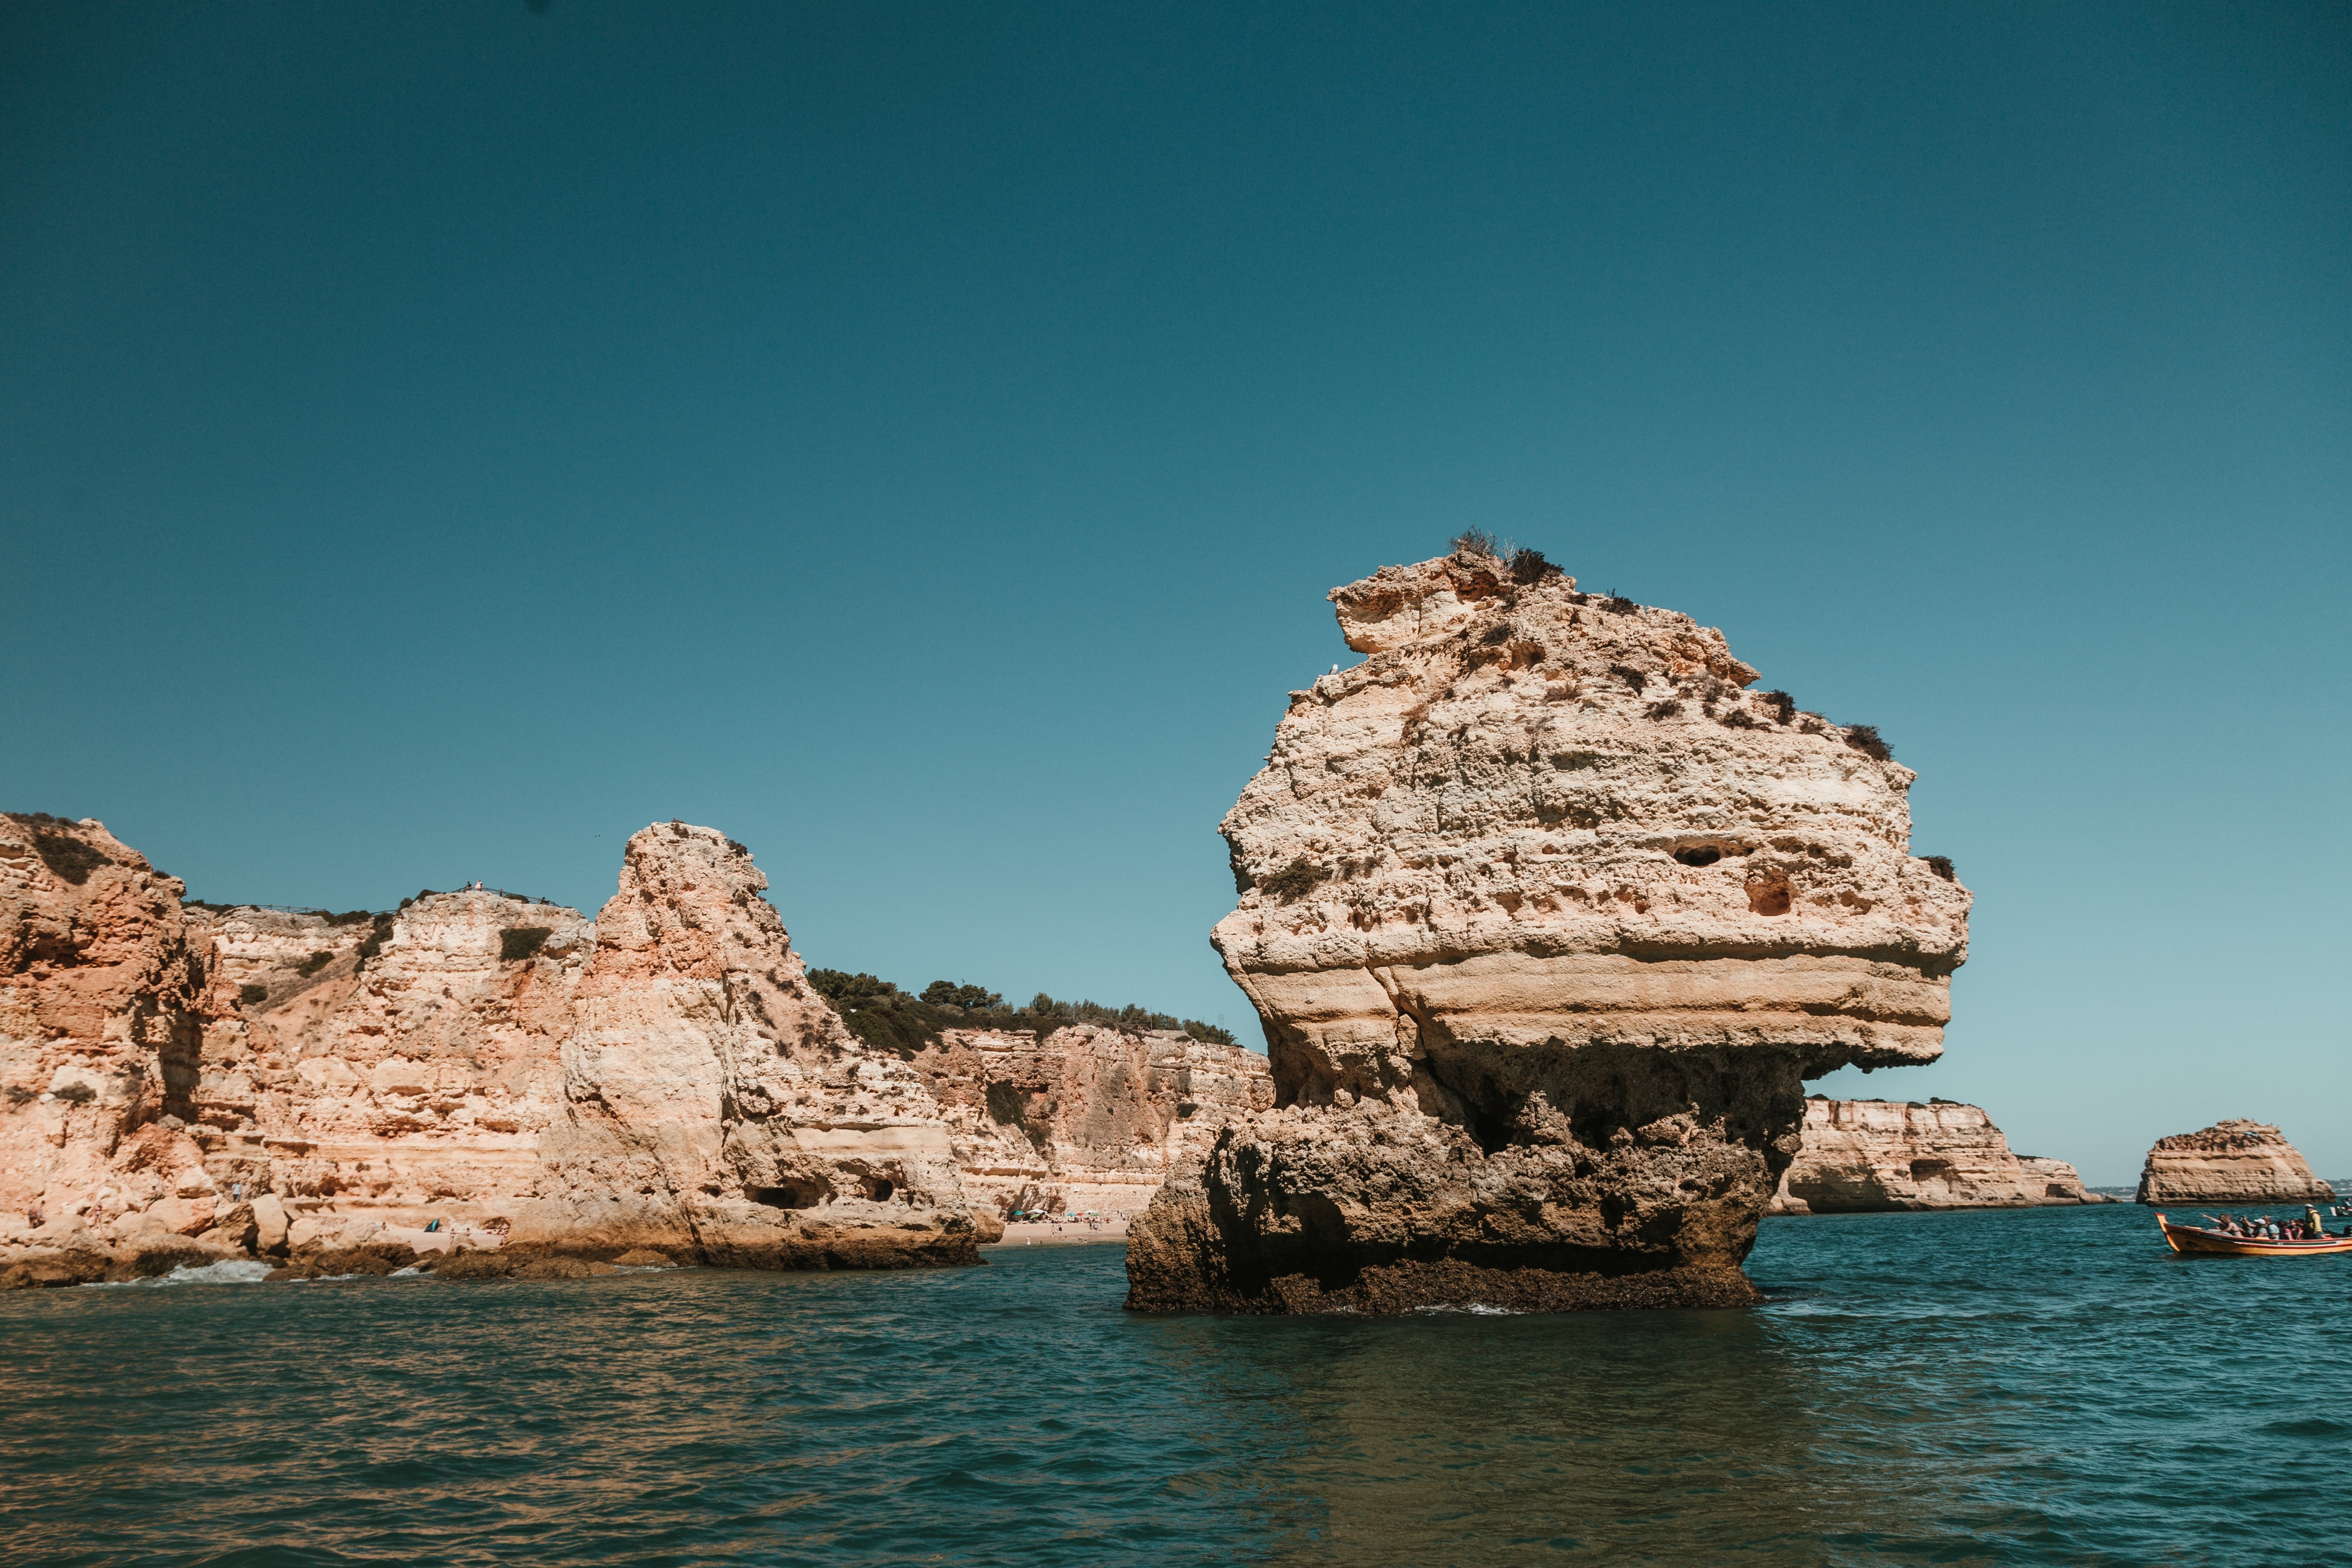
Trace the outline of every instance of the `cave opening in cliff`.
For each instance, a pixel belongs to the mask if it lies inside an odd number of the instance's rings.
[[[1673,858],[1681,864],[1696,868],[1701,868],[1716,864],[1723,858],[1723,851],[1710,845],[1679,849],[1674,852]]]
[[[829,1194],[827,1189],[814,1182],[804,1179],[793,1179],[781,1185],[750,1188],[747,1194],[752,1202],[767,1206],[788,1209],[805,1209],[814,1207]]]

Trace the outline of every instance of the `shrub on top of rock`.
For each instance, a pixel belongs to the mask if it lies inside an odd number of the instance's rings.
[[[1849,746],[1876,760],[1884,762],[1894,760],[1891,748],[1874,725],[1863,724],[1845,727],[1843,734],[1844,742]]]

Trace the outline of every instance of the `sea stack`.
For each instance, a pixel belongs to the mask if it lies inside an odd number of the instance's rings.
[[[2193,1203],[2225,1205],[2259,1205],[2326,1200],[2336,1196],[2329,1184],[2315,1177],[2304,1159],[2275,1126],[2242,1120],[2225,1120],[2199,1131],[2160,1138],[2147,1155],[2136,1201],[2144,1205]]]
[[[1941,1100],[1923,1103],[1839,1100],[1809,1097],[1801,1131],[1802,1147],[1784,1175],[1769,1213],[1792,1215],[2086,1205],[2114,1201],[2085,1191],[2074,1167],[2058,1159],[2016,1155],[1986,1112],[1979,1107]]]
[[[1503,560],[1472,536],[1454,553],[1333,590],[1341,631],[1364,660],[1292,694],[1268,760],[1222,824],[1241,898],[1211,939],[1265,1022],[1276,1104],[1224,1131],[1197,1180],[1171,1180],[1130,1233],[1129,1307],[1140,1310],[1390,1311],[1474,1303],[1519,1310],[1742,1304],[1756,1298],[1739,1266],[1800,1138],[1804,1079],[1841,1066],[1923,1064],[1939,1055],[1951,973],[1965,958],[1969,896],[1945,863],[1910,855],[1906,770],[1869,729],[1840,729],[1757,682],[1717,632],[1672,611],[1585,593],[1531,551]]]
[[[629,839],[617,892],[593,922],[568,908],[478,888],[418,895],[392,912],[332,915],[183,903],[184,889],[94,822],[0,816],[0,1268],[14,1261],[87,1276],[243,1254],[472,1245],[515,1258],[562,1253],[593,1260],[651,1250],[673,1261],[765,1268],[900,1267],[977,1262],[975,1226],[961,1189],[949,1125],[912,1068],[858,1041],[808,982],[748,850],[709,827],[656,823]]]

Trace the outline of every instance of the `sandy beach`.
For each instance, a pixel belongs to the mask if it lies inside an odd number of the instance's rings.
[[[1128,1237],[1128,1224],[1124,1218],[1097,1220],[1091,1226],[1084,1220],[1059,1223],[1022,1221],[1007,1222],[1003,1238],[991,1246],[1066,1245],[1110,1242],[1124,1245]]]

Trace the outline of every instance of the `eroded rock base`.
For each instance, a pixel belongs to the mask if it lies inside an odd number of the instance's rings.
[[[1301,1271],[1278,1273],[1263,1258],[1235,1269],[1209,1221],[1206,1199],[1195,1198],[1190,1205],[1159,1205],[1129,1231],[1128,1310],[1160,1313],[1400,1315],[1415,1311],[1482,1309],[1517,1312],[1552,1312],[1595,1310],[1728,1308],[1752,1305],[1763,1298],[1737,1265],[1670,1267],[1631,1270],[1602,1258],[1585,1267],[1474,1262],[1450,1257],[1370,1261],[1337,1253],[1322,1253]]]
[[[1474,1305],[1517,1311],[1742,1306],[1760,1299],[1739,1268],[1754,1242],[1759,1214],[1798,1145],[1803,1053],[1754,1049],[1673,1051],[1631,1046],[1494,1049],[1449,1044],[1392,1066],[1385,1092],[1322,1105],[1297,1102],[1226,1132],[1197,1181],[1171,1182],[1129,1234],[1129,1309],[1143,1311],[1391,1313]]]

